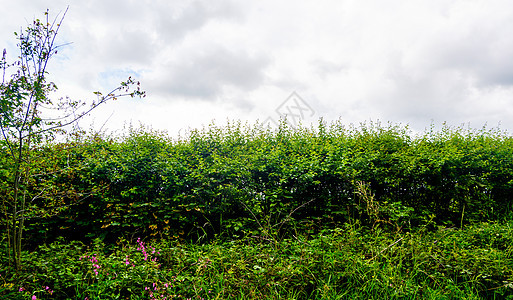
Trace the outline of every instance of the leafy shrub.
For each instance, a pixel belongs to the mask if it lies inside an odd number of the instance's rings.
[[[276,132],[258,125],[245,125],[235,122],[222,127],[212,125],[202,130],[191,130],[187,136],[172,140],[164,134],[143,129],[132,129],[124,136],[116,138],[92,136],[67,145],[51,145],[33,151],[41,151],[40,157],[49,157],[37,166],[41,174],[38,189],[53,189],[59,197],[40,199],[39,206],[47,209],[27,223],[29,239],[51,241],[60,236],[87,241],[97,236],[114,242],[119,236],[163,236],[205,241],[217,235],[231,236],[260,235],[271,229],[283,237],[297,230],[316,230],[357,220],[372,227],[381,226],[406,229],[425,224],[430,219],[446,226],[462,226],[473,222],[498,220],[511,213],[511,194],[513,190],[513,139],[498,130],[475,130],[445,127],[440,131],[413,135],[404,127],[374,123],[346,127],[338,123],[328,125],[322,122],[315,128],[290,128],[284,122]],[[373,198],[374,212],[364,203],[357,183],[362,183]],[[54,169],[67,170],[55,174]],[[62,208],[52,213],[54,207]]]

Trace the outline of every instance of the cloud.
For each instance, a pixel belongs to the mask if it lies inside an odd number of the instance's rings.
[[[485,20],[478,19],[469,24],[449,25],[445,28],[445,32],[431,39],[429,44],[425,45],[417,58],[420,60],[421,56],[429,59],[429,62],[422,63],[432,71],[441,69],[450,70],[455,70],[470,75],[476,79],[476,83],[485,87],[489,85],[513,85],[513,61],[510,54],[513,53],[513,41],[510,37],[513,24],[513,13],[505,19],[495,17],[493,22],[494,26],[487,26],[480,22]],[[486,22],[491,22],[487,17]]]
[[[221,46],[209,45],[205,45],[204,49],[193,49],[173,59],[161,67],[162,73],[158,73],[158,78],[152,78],[149,88],[150,92],[171,98],[175,96],[190,97],[209,101],[217,99],[226,88],[236,88],[247,92],[257,88],[265,81],[265,69],[271,62],[270,58],[262,54],[252,54],[246,51],[229,49]]]
[[[428,127],[432,120],[458,123],[495,124],[502,119],[503,125],[513,127],[513,61],[510,56],[513,51],[513,5],[506,0],[437,0],[387,1],[371,0],[361,1],[327,0],[323,6],[307,1],[272,1],[244,2],[232,0],[142,0],[110,1],[93,0],[72,3],[60,35],[60,41],[74,43],[61,51],[50,70],[60,87],[71,94],[109,88],[129,75],[136,75],[148,93],[145,120],[168,119],[162,112],[178,111],[185,116],[192,108],[196,123],[208,123],[214,107],[216,118],[228,116],[244,119],[274,113],[274,109],[293,91],[297,91],[316,111],[316,116],[330,120],[340,118],[355,123],[370,119],[408,123],[417,128]],[[47,5],[40,1],[21,0],[6,2],[5,26],[0,29],[1,38],[5,40],[34,16],[41,17]],[[49,8],[52,14],[62,11],[70,0],[55,0]],[[115,108],[121,118],[131,111],[133,118],[142,110],[129,107],[125,110]],[[161,126],[187,127],[191,117],[182,117],[177,124]]]
[[[164,42],[176,42],[182,39],[187,35],[196,30],[200,29],[209,22],[215,20],[220,20],[237,21],[242,19],[243,11],[240,5],[233,1],[224,0],[215,2],[203,0],[198,0],[194,1],[160,1],[154,8],[155,14],[148,18],[154,26],[159,38]]]
[[[386,17],[378,15],[375,22],[363,23],[357,39],[354,35],[345,36],[348,43],[360,43],[351,53],[351,60],[330,60],[326,65],[318,64],[317,69],[321,75],[321,83],[339,82],[343,89],[339,89],[339,93],[345,96],[340,108],[355,107],[360,118],[377,118],[388,121],[408,123],[420,130],[429,125],[431,121],[440,122],[446,121],[458,124],[470,122],[477,127],[487,122],[494,125],[501,121],[511,127],[511,117],[507,114],[513,95],[513,60],[509,59],[513,51],[513,43],[510,38],[513,19],[512,12],[503,1],[474,1],[464,2],[454,1],[444,5],[434,4],[418,9],[405,9],[389,4]],[[339,71],[335,68],[330,72],[329,66],[345,66]],[[369,18],[373,19],[378,10],[371,10]],[[333,95],[337,91],[331,87]]]
[[[136,65],[143,66],[151,63],[158,50],[154,39],[146,32],[142,30],[134,29],[132,30],[128,30],[120,34],[113,36],[103,44],[102,41],[97,41],[98,54],[104,57],[105,64],[108,65],[112,64],[119,65]]]

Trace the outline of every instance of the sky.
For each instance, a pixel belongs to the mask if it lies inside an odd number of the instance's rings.
[[[508,0],[321,0],[273,0],[245,1],[223,0],[91,0],[87,1],[55,0],[1,0],[0,48],[7,48],[9,58],[14,59],[16,41],[13,34],[49,9],[51,17],[61,16],[69,5],[57,42],[64,45],[48,67],[51,78],[59,88],[58,94],[91,101],[95,99],[94,91],[108,92],[129,76],[138,80],[148,96],[143,99],[121,98],[100,108],[81,122],[80,126],[118,132],[131,125],[166,131],[173,136],[214,123],[222,126],[228,121],[257,122],[274,125],[284,115],[291,125],[317,123],[320,117],[327,122],[337,121],[347,125],[371,121],[407,125],[414,131],[423,131],[432,125],[469,126],[473,128],[498,128],[513,132],[513,2]]]

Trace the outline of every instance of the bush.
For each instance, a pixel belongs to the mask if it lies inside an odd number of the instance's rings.
[[[60,198],[45,198],[41,205],[48,212],[53,207],[62,207],[55,213],[38,214],[27,226],[30,239],[52,241],[59,235],[88,242],[96,236],[114,242],[118,237],[173,236],[190,240],[207,240],[216,236],[268,235],[271,230],[281,238],[297,230],[318,230],[356,221],[371,227],[386,227],[396,230],[414,228],[431,220],[446,226],[460,226],[474,222],[499,220],[511,213],[511,195],[513,191],[513,139],[497,130],[474,130],[447,127],[438,132],[431,131],[414,136],[404,127],[389,125],[385,127],[375,123],[345,127],[337,123],[328,125],[321,122],[317,128],[291,129],[284,122],[276,132],[262,127],[230,123],[224,127],[210,126],[201,130],[193,130],[185,137],[173,141],[164,134],[143,129],[131,129],[126,136],[116,138],[95,136],[67,145],[57,144],[34,150],[44,152],[46,159],[36,167],[48,176],[39,178],[39,189],[51,187]],[[60,173],[51,173],[56,164],[73,166]]]

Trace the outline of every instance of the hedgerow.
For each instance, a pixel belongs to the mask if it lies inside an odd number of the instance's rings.
[[[252,125],[233,122],[223,126],[211,125],[200,130],[191,130],[186,136],[174,139],[165,134],[143,128],[130,130],[121,137],[99,136],[84,136],[72,142],[52,144],[34,150],[41,159],[34,161],[34,168],[40,170],[32,183],[34,192],[40,190],[55,191],[38,200],[47,211],[33,212],[27,226],[27,234],[32,243],[43,240],[50,241],[60,236],[83,240],[99,237],[114,240],[121,236],[172,236],[192,240],[206,240],[215,236],[236,237],[251,235],[271,239],[299,230],[317,230],[336,227],[347,221],[357,221],[372,228],[381,227],[396,230],[407,230],[431,220],[449,227],[480,221],[499,220],[510,213],[513,188],[513,139],[504,132],[497,130],[444,127],[440,131],[431,130],[418,134],[411,133],[406,126],[365,122],[359,126],[345,126],[337,122],[330,124],[320,121],[317,127],[292,128],[284,121],[276,131],[258,124]],[[0,171],[0,187],[4,196],[9,185],[2,181]]]

